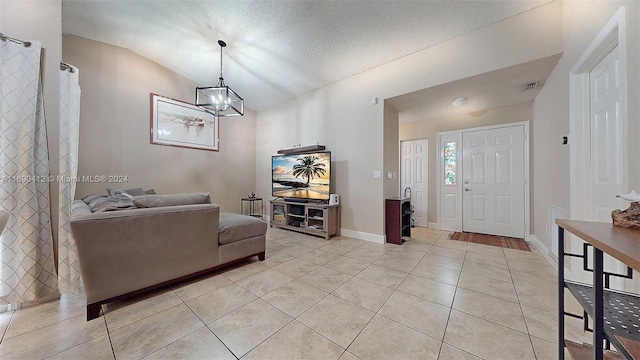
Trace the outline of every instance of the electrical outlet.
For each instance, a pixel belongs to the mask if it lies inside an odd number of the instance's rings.
[[[377,171],[377,170],[373,172],[373,178],[376,179],[380,179],[381,177],[381,171]]]

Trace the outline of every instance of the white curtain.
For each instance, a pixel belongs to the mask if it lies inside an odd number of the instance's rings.
[[[9,212],[10,218],[5,230],[0,238],[0,304],[10,304],[34,301],[57,293],[57,278],[54,265],[50,212],[48,153],[41,80],[41,44],[34,40],[29,48],[6,40],[0,43],[0,208]]]
[[[69,223],[71,208],[75,195],[78,164],[78,149],[79,129],[80,101],[79,72],[77,68],[69,65],[61,67],[60,76],[60,155],[59,204],[58,257],[58,280],[60,293],[79,293],[82,288],[79,265],[75,243],[70,232]]]

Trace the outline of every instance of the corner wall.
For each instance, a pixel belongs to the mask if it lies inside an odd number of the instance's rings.
[[[317,142],[325,145],[332,151],[335,173],[334,191],[341,195],[342,229],[359,232],[378,239],[384,235],[384,212],[383,201],[385,193],[383,179],[373,179],[373,170],[385,171],[384,153],[390,150],[384,145],[392,143],[384,132],[384,106],[371,104],[371,99],[376,96],[381,100],[490,71],[556,54],[562,52],[562,2],[553,2],[543,6],[377,67],[257,113],[256,180],[258,194],[266,198],[271,193],[270,158],[279,149],[300,143],[307,145]]]
[[[570,146],[562,146],[560,140],[562,136],[569,134],[570,122],[570,71],[595,37],[619,8],[624,5],[626,10],[627,88],[628,144],[627,155],[630,163],[627,172],[627,191],[640,189],[640,162],[637,157],[640,152],[640,57],[640,3],[636,1],[573,1],[563,1],[564,12],[563,31],[564,53],[534,101],[532,138],[533,142],[533,171],[532,191],[533,221],[532,232],[545,246],[549,247],[549,205],[555,205],[566,209],[566,215],[570,218]]]
[[[385,101],[384,106],[384,159],[382,175],[383,181],[383,199],[400,196],[400,150],[399,127],[399,114],[392,106]],[[389,179],[388,172],[395,174],[395,178]],[[384,201],[381,206],[385,206]]]
[[[126,49],[79,37],[70,35],[63,38],[63,61],[80,68],[81,102],[78,176],[115,175],[127,176],[128,183],[78,183],[76,198],[95,193],[105,193],[106,187],[123,188],[153,188],[160,194],[191,192],[211,192],[212,201],[221,206],[221,212],[240,212],[240,198],[245,197],[255,189],[255,137],[255,113],[247,109],[244,117],[220,118],[220,151],[216,152],[150,144],[150,92],[192,103],[197,84],[161,66]]]

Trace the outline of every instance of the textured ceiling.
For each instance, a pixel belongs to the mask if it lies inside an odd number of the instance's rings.
[[[396,111],[405,113],[400,118],[401,123],[430,120],[439,118],[526,103],[533,101],[560,58],[561,54],[552,56],[481,74],[388,99],[386,100]],[[461,107],[456,107],[452,105],[453,100],[460,97],[468,97],[467,103]],[[538,82],[533,90],[523,91],[523,84]]]
[[[249,1],[179,1],[157,0],[153,1],[63,0],[63,33],[84,37],[129,49],[204,86],[216,84],[220,67],[218,39],[224,39],[228,45],[224,50],[223,71],[226,83],[245,99],[245,106],[259,111],[326,85],[542,5],[551,0],[387,1],[360,0],[340,1],[291,1],[271,0]]]

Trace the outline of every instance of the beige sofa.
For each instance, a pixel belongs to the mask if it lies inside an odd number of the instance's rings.
[[[72,234],[76,243],[81,272],[87,303],[87,321],[100,316],[101,305],[119,299],[205,273],[233,261],[257,255],[261,262],[265,257],[265,243],[266,223],[256,218],[237,214],[219,214],[219,207],[208,200],[205,204],[170,206],[92,213],[87,205],[81,200],[74,201],[70,223]]]

